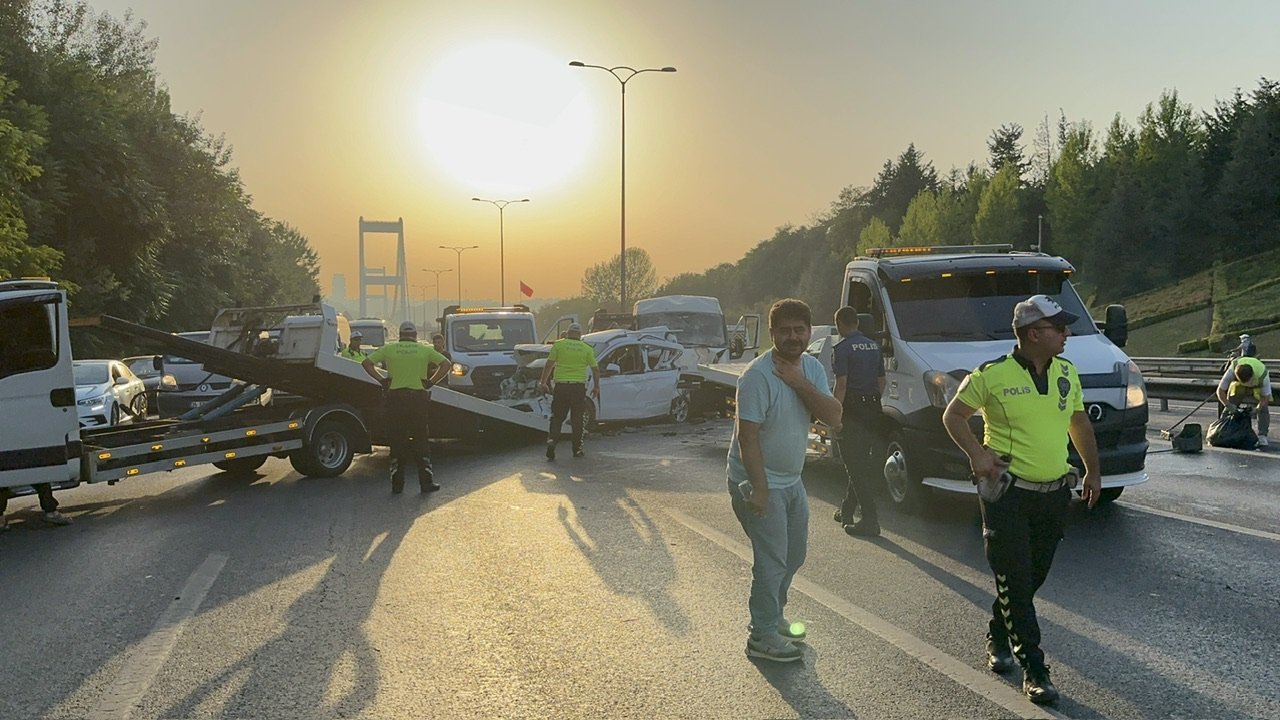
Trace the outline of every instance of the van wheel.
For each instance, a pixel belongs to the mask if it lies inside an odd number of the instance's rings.
[[[890,498],[896,506],[911,509],[919,508],[927,488],[922,484],[922,477],[913,467],[912,452],[906,443],[904,435],[900,429],[892,434],[886,447],[884,469],[883,473]]]
[[[232,474],[247,474],[257,470],[266,462],[268,456],[264,455],[256,456],[240,457],[212,463],[214,467],[227,473]]]
[[[670,413],[671,420],[676,423],[683,423],[688,420],[690,408],[690,400],[688,391],[684,390],[680,390],[672,402]]]
[[[315,426],[308,443],[290,453],[290,462],[294,469],[302,475],[310,477],[335,477],[341,475],[350,465],[354,457],[355,440],[351,426],[338,420],[329,419],[322,421]]]
[[[1099,498],[1099,501],[1103,503],[1113,502],[1120,497],[1124,489],[1123,487],[1117,487],[1113,488],[1102,488]]]

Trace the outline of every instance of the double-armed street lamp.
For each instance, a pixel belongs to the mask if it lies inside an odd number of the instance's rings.
[[[457,260],[458,300],[458,304],[462,305],[461,261],[461,254],[465,251],[471,249],[475,249],[479,247],[478,245],[466,246],[444,246],[442,245],[438,248],[454,251],[457,255]]]
[[[507,205],[514,203],[522,203],[529,202],[528,198],[516,200],[495,200],[473,197],[473,201],[489,203],[499,208],[500,218],[500,305],[505,307],[505,276],[504,253],[504,219],[503,221],[504,210]]]
[[[574,67],[601,69],[611,74],[620,82],[621,88],[621,242],[620,269],[620,312],[627,313],[625,261],[626,241],[625,206],[626,201],[625,148],[625,129],[626,83],[640,73],[653,72],[676,73],[676,67],[649,68],[637,69],[625,66],[608,67],[583,63],[579,61],[570,61],[569,66]]]
[[[422,268],[420,271],[434,273],[436,278],[435,286],[436,290],[436,315],[437,321],[440,317],[440,274],[449,272],[453,269],[436,269]],[[424,327],[424,334],[426,332]]]

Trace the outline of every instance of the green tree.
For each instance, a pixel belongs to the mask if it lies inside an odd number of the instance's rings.
[[[1251,96],[1246,111],[1242,111],[1231,145],[1230,160],[1225,163],[1213,203],[1223,254],[1229,258],[1243,257],[1280,246],[1280,152],[1280,84],[1263,79]]]
[[[939,197],[928,191],[922,191],[909,203],[899,234],[901,242],[908,245],[944,245],[941,236]]]
[[[880,218],[890,229],[892,235],[897,233],[911,200],[924,190],[933,192],[938,190],[939,182],[936,171],[931,162],[926,162],[923,155],[911,143],[895,161],[886,161],[874,184],[863,197],[873,215]]]
[[[993,176],[983,191],[978,204],[978,209],[974,219],[973,236],[975,244],[994,244],[1007,243],[1017,247],[1026,247],[1030,244],[1024,236],[1024,220],[1021,207],[1020,184],[1017,167],[1007,163]]]
[[[1094,223],[1103,198],[1098,168],[1099,153],[1092,129],[1087,122],[1072,124],[1063,132],[1059,158],[1053,166],[1046,189],[1049,225],[1054,229],[1053,241],[1048,250],[1064,256],[1083,269],[1083,259],[1092,248]]]
[[[1020,182],[1026,174],[1030,167],[1030,163],[1026,160],[1022,143],[1023,128],[1019,124],[1013,123],[1002,125],[991,133],[987,141],[987,145],[989,153],[989,165],[992,173],[996,174],[1006,166],[1012,166],[1016,177]]]
[[[877,217],[871,219],[861,233],[859,239],[857,251],[860,255],[865,254],[868,249],[879,247],[892,247],[894,243],[888,225],[882,220]]]
[[[46,141],[37,129],[42,124],[43,116],[25,103],[14,102],[12,96],[17,84],[0,74],[0,278],[16,276],[49,276],[54,274],[60,266],[61,254],[50,247],[29,245],[28,231],[22,187],[40,175],[42,169],[33,162],[32,155]]]
[[[599,306],[614,307],[620,298],[621,258],[620,254],[585,270],[581,282],[582,296]],[[651,297],[658,284],[656,272],[648,253],[641,248],[631,247],[626,249],[627,257],[626,265],[628,301]]]

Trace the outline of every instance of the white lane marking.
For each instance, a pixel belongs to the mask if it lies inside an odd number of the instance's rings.
[[[1053,718],[1064,720],[1067,716],[1053,710],[1037,706],[1008,684],[976,669],[862,608],[853,604],[798,574],[791,585],[794,589],[812,598],[832,611],[893,645],[910,657],[945,675],[962,686],[1021,718]],[[754,560],[749,548],[701,522],[670,508],[664,508],[665,512],[689,529],[740,558],[749,564]]]
[[[228,556],[222,553],[215,553],[210,555],[193,573],[148,634],[125,660],[123,670],[105,694],[98,706],[89,716],[94,720],[126,720],[131,717],[137,705],[148,691],[171,653],[190,619],[203,601],[207,593],[227,562]]]
[[[1139,512],[1143,512],[1159,516],[1237,533],[1273,541],[1280,542],[1280,534],[1240,526],[1186,515],[1158,509],[1148,506],[1134,503],[1130,501],[1118,501],[1114,503]]]

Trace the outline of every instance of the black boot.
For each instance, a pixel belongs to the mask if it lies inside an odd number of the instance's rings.
[[[546,444],[546,449],[545,453],[548,460],[555,460],[556,454],[556,441],[548,440]]]
[[[988,668],[995,673],[1002,674],[1012,671],[1014,664],[1014,659],[1010,650],[1007,639],[996,640],[989,632],[986,639],[987,662]]]
[[[1059,694],[1056,688],[1052,683],[1049,676],[1049,666],[1041,664],[1027,666],[1024,671],[1023,690],[1026,695],[1034,704],[1053,704],[1058,700]]]
[[[421,492],[432,492],[441,489],[440,485],[434,482],[432,469],[428,466],[419,468],[419,482]]]

